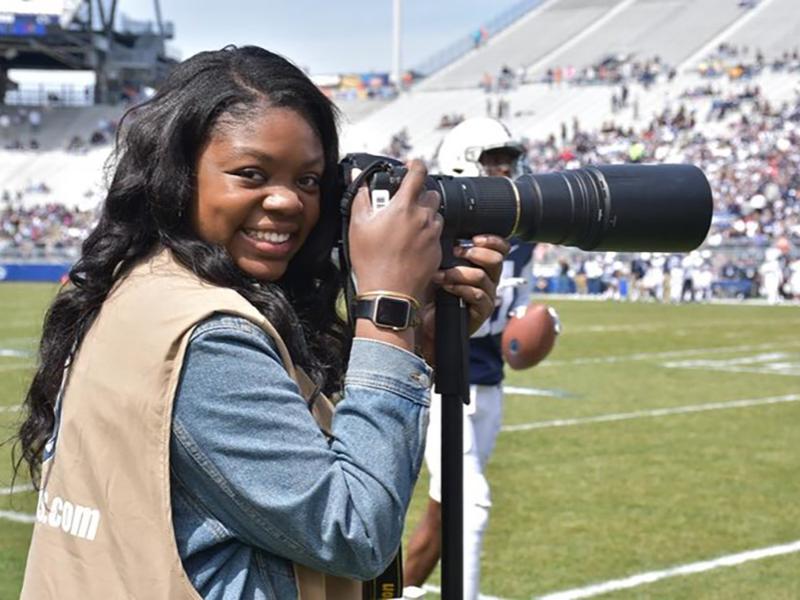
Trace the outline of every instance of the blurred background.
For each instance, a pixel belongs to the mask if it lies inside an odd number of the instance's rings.
[[[484,558],[484,588],[504,597],[800,598],[797,430],[800,364],[800,10],[797,0],[650,0],[390,1],[202,3],[171,0],[0,0],[0,414],[4,440],[10,436],[32,367],[43,312],[97,219],[104,188],[104,170],[123,111],[152,95],[172,66],[197,51],[250,42],[283,54],[301,66],[342,111],[342,151],[386,154],[402,159],[421,158],[436,172],[436,151],[446,133],[467,117],[490,116],[500,119],[525,145],[534,173],[605,163],[693,163],[706,173],[714,195],[713,222],[705,244],[689,254],[587,252],[539,243],[534,251],[532,286],[538,300],[558,307],[565,331],[550,361],[510,378],[506,425],[490,470],[498,490]],[[0,466],[0,598],[17,597],[36,499],[24,480],[11,489],[10,466]],[[680,566],[710,563],[691,577]],[[757,552],[727,563],[723,557]],[[655,572],[649,584],[634,577]],[[420,499],[408,519],[419,515]]]

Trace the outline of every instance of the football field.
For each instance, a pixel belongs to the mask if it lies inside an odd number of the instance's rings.
[[[563,323],[563,335],[547,361],[533,370],[508,373],[503,429],[488,471],[494,501],[483,556],[482,593],[496,599],[651,598],[800,599],[800,307],[702,304],[678,306],[550,299],[538,297],[556,307]],[[11,436],[20,416],[17,410],[31,372],[43,313],[56,288],[49,285],[1,284],[0,289],[0,422],[3,441]],[[18,597],[36,499],[23,477],[11,493],[11,444],[3,445],[0,469],[0,599]],[[415,526],[425,501],[426,477],[423,473],[409,516],[408,531]],[[438,574],[431,582],[431,596],[437,598]]]

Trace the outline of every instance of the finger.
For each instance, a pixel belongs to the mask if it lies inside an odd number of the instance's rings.
[[[421,193],[424,187],[425,180],[427,176],[427,170],[423,162],[419,160],[411,160],[407,166],[407,171],[395,196],[396,199],[401,201],[401,203],[405,203],[417,200]]]
[[[482,288],[465,285],[453,284],[446,284],[442,286],[444,290],[464,300],[470,307],[474,307],[478,310],[486,311],[486,315],[490,314],[494,307],[494,299],[493,294]]]
[[[351,215],[354,217],[359,217],[369,215],[372,211],[369,190],[366,185],[360,187],[351,204]]]
[[[473,237],[472,242],[478,247],[482,247],[498,251],[504,255],[507,255],[510,250],[511,244],[507,239],[496,235],[486,234],[483,234]]]
[[[440,194],[436,191],[432,190],[426,190],[420,194],[417,201],[419,205],[439,211],[438,210],[441,202],[440,198]]]
[[[471,335],[477,331],[482,324],[491,316],[491,312],[487,312],[476,308],[473,306],[469,306],[469,333]]]
[[[502,271],[503,261],[506,255],[495,249],[476,246],[469,248],[458,247],[454,249],[454,255],[458,257],[466,259],[475,265],[486,271],[492,281],[498,282]]]
[[[457,285],[482,289],[489,297],[494,297],[496,289],[496,284],[491,278],[487,272],[480,268],[465,266],[457,266],[440,272],[443,274],[433,279],[445,285]]]

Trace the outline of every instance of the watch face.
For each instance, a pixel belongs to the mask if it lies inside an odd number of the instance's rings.
[[[380,326],[398,328],[404,329],[409,326],[411,305],[407,300],[404,300],[382,296],[378,298],[375,310],[375,323]]]

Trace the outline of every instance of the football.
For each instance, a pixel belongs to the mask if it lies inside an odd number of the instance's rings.
[[[533,303],[528,306],[518,310],[510,317],[502,335],[502,351],[504,360],[514,370],[526,369],[534,366],[541,362],[551,352],[560,331],[560,321],[555,309],[543,304]]]

